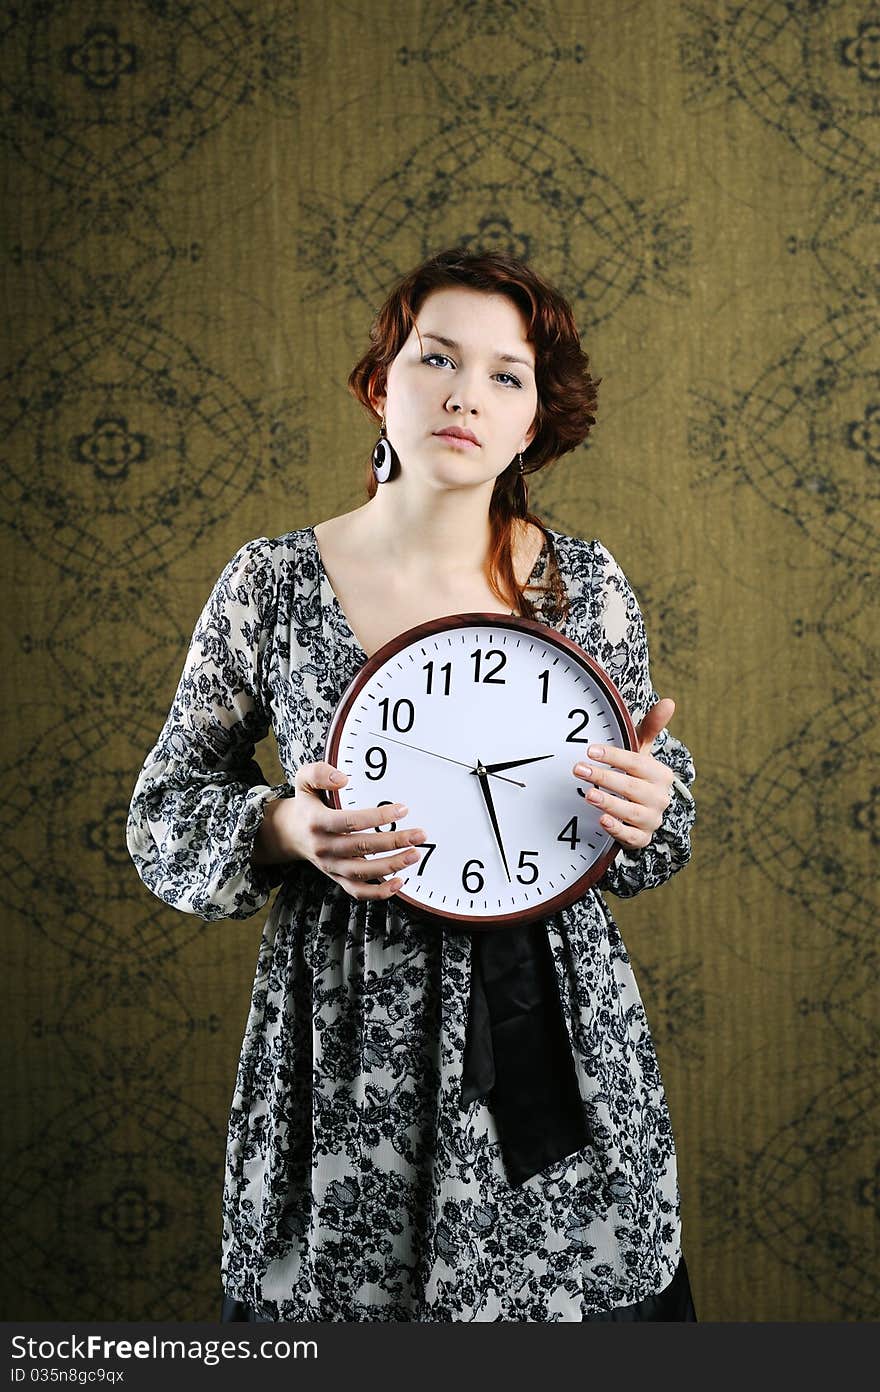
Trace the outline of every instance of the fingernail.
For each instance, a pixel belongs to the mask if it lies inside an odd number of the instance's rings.
[[[605,753],[604,747],[600,745],[590,745],[587,752],[590,757],[597,759],[603,758]]]
[[[339,783],[343,781],[347,776],[339,772],[334,772],[330,775],[332,783]]]
[[[393,814],[393,820],[398,817],[407,815],[409,810],[407,806],[403,804],[397,804],[391,809]]]
[[[591,771],[588,765],[580,761],[575,767],[576,774],[585,777],[590,775]]]

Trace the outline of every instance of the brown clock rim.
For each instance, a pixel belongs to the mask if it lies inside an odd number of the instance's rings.
[[[616,712],[627,749],[632,752],[638,750],[638,740],[633,720],[623,699],[609,675],[583,648],[558,630],[539,621],[511,614],[469,612],[444,616],[414,626],[391,639],[367,659],[351,680],[339,700],[325,742],[325,760],[334,766],[345,721],[361,689],[377,670],[404,648],[421,639],[449,629],[479,625],[505,628],[519,632],[534,632],[568,653],[579,665],[588,669],[607,693]],[[610,845],[585,873],[563,891],[542,903],[516,912],[479,919],[430,906],[400,890],[389,898],[409,906],[415,915],[449,924],[459,923],[471,931],[497,931],[551,916],[583,897],[601,878],[623,848],[619,843]],[[331,807],[342,811],[339,789],[324,793]]]

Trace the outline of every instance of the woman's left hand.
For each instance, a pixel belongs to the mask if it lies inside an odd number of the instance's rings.
[[[612,746],[590,745],[587,752],[589,757],[614,767],[610,769],[580,762],[573,769],[575,776],[594,785],[586,797],[589,802],[604,811],[600,821],[603,828],[625,847],[634,849],[648,846],[672,798],[673,771],[649,753],[655,737],[670,721],[675,711],[675,702],[665,697],[649,709],[637,729],[638,752],[627,751]]]

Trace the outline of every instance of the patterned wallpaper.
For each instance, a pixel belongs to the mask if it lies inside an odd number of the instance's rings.
[[[246,539],[287,531],[359,505],[373,430],[344,387],[376,306],[397,275],[444,245],[507,249],[528,259],[570,297],[600,388],[599,424],[588,442],[533,486],[532,502],[554,528],[603,540],[625,567],[646,612],[655,686],[678,703],[671,728],[695,753],[699,812],[691,865],[660,891],[617,906],[660,1056],[679,1152],[685,1251],[701,1320],[871,1321],[877,1310],[877,904],[876,575],[880,417],[876,274],[880,8],[857,0],[404,2],[22,2],[6,11],[0,52],[4,191],[3,485],[8,639],[4,967],[7,989],[6,1319],[215,1319],[219,1308],[219,1228],[225,1128],[263,917],[211,925],[163,906],[139,882],[125,848],[125,817],[136,774],[167,713],[197,615],[223,565]],[[282,777],[271,740],[258,751],[267,782]]]

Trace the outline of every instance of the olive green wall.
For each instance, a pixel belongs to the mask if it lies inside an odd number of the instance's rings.
[[[554,528],[604,540],[628,573],[646,613],[656,688],[678,702],[671,728],[695,753],[699,813],[691,865],[664,888],[615,906],[655,1035],[678,1143],[686,1254],[701,1320],[876,1320],[876,902],[871,902],[878,794],[875,724],[878,415],[876,263],[877,13],[868,4],[769,0],[438,4],[364,0],[348,3],[46,4],[10,9],[2,47],[4,378],[3,416],[7,669],[4,968],[8,987],[4,1318],[214,1319],[219,1307],[219,1228],[225,1128],[262,920],[208,924],[165,907],[140,884],[125,848],[125,819],[135,776],[169,709],[195,619],[220,569],[244,540],[305,525],[359,504],[373,430],[344,387],[376,307],[397,275],[446,245],[513,250],[569,295],[600,386],[599,424],[588,442],[533,486],[532,502]],[[259,752],[269,782],[281,777],[273,749]]]

